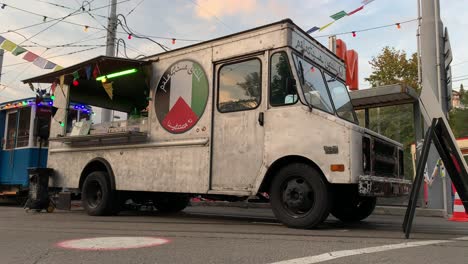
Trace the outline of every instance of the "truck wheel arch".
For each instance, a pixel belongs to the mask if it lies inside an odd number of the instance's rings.
[[[309,159],[305,157],[297,155],[288,155],[290,156],[285,156],[278,159],[272,163],[269,167],[259,188],[258,192],[268,192],[272,181],[275,175],[280,169],[288,164],[295,163],[303,163],[311,166],[316,169],[327,184],[329,183],[322,170],[316,163]]]
[[[80,177],[79,184],[79,188],[82,189],[83,184],[87,176],[91,173],[95,171],[103,171],[107,172],[108,176],[108,179],[111,185],[111,189],[114,190],[116,189],[115,179],[113,171],[111,166],[109,162],[103,158],[98,157],[100,158],[95,158],[89,161],[82,171]]]

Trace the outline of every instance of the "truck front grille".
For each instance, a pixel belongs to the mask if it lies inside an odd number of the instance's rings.
[[[367,136],[363,138],[363,168],[366,175],[375,176],[382,176],[396,178],[403,178],[403,151],[395,145],[390,143],[371,136]]]

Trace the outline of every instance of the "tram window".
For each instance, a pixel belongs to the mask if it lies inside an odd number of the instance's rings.
[[[7,121],[6,139],[5,145],[5,149],[13,149],[15,146],[16,133],[17,117],[17,112],[11,112],[8,114]]]
[[[31,108],[27,107],[19,110],[19,118],[18,127],[17,131],[18,131],[16,143],[16,148],[25,147],[29,145],[30,124],[31,112]]]

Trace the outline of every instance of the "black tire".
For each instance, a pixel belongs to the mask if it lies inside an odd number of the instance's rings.
[[[89,216],[105,216],[117,214],[119,210],[119,205],[117,201],[117,196],[115,191],[111,189],[110,183],[108,180],[108,176],[107,172],[100,171],[96,171],[89,174],[86,178],[83,184],[82,191],[82,205]]]
[[[295,163],[284,167],[275,175],[270,188],[270,202],[276,218],[288,227],[306,229],[315,227],[320,224],[328,217],[331,204],[331,201],[327,184],[317,170],[307,164]]]
[[[344,195],[340,196],[334,200],[334,205],[331,211],[331,214],[342,222],[349,223],[357,222],[363,220],[372,214],[376,206],[376,197],[362,197],[357,194],[346,196]]]
[[[155,196],[153,200],[154,205],[157,210],[164,213],[174,213],[179,212],[185,209],[188,205],[190,201],[190,197],[189,196],[185,194],[171,193],[160,193]]]

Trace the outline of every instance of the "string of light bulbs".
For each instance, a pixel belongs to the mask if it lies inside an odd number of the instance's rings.
[[[347,35],[351,34],[355,38],[359,32],[363,32],[376,30],[384,28],[393,27],[398,28],[396,29],[401,29],[403,24],[405,24],[417,21],[421,19],[422,18],[416,18],[414,19],[408,20],[379,26],[361,29],[343,32],[331,34],[315,36],[312,37],[317,38],[321,38],[334,36],[343,35]]]

